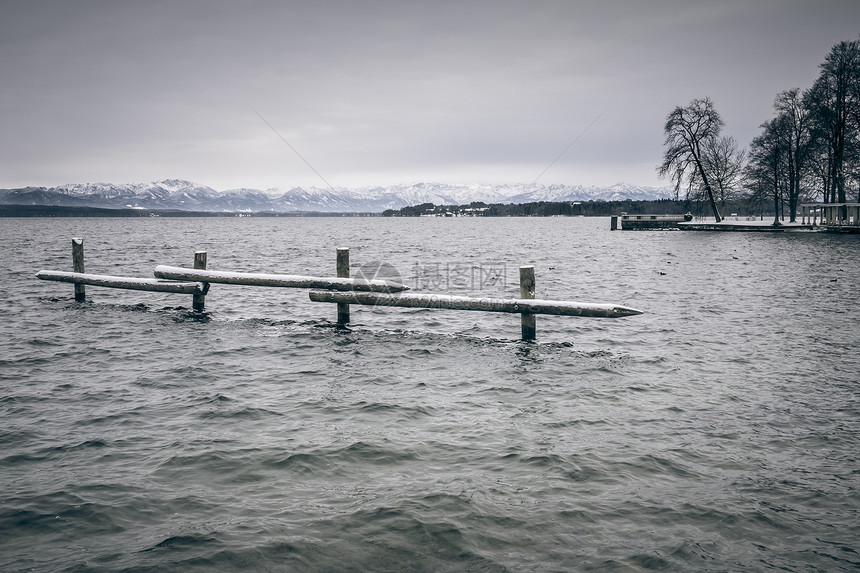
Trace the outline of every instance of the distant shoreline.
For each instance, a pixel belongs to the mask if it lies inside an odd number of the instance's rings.
[[[63,218],[76,217],[99,218],[157,218],[161,217],[180,218],[229,218],[264,217],[268,218],[279,217],[382,217],[381,213],[334,213],[312,212],[227,212],[139,209],[118,209],[91,207],[76,207],[33,205],[0,205],[0,218]]]
[[[604,217],[626,213],[641,215],[683,214],[697,211],[696,206],[688,201],[665,199],[656,200],[594,201],[579,202],[561,201],[544,201],[524,203],[484,203],[476,202],[466,205],[436,205],[429,203],[380,212],[264,211],[199,211],[174,209],[111,208],[103,207],[11,204],[0,204],[0,218],[65,218],[74,217],[97,218],[244,218],[249,217],[264,218],[287,217],[452,217]],[[732,213],[747,211],[740,205],[729,205]],[[774,215],[765,212],[765,217]]]

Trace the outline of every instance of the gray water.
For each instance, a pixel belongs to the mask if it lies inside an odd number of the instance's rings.
[[[721,234],[686,232],[609,232],[609,219],[445,219],[289,218],[285,219],[2,219],[0,231],[3,246],[0,336],[0,570],[7,571],[761,571],[853,571],[860,567],[858,378],[860,242],[856,237],[815,234]],[[353,269],[388,262],[415,291],[484,296],[518,296],[518,265],[535,265],[538,298],[626,304],[647,314],[617,320],[538,316],[536,342],[521,342],[518,315],[354,306],[350,331],[334,329],[335,305],[309,302],[307,291],[212,285],[203,316],[190,312],[191,297],[87,287],[88,303],[73,302],[72,285],[35,280],[38,269],[71,270],[70,237],[84,237],[88,273],[150,277],[156,264],[191,266],[195,250],[207,250],[210,269],[334,276],[336,247],[350,246]]]

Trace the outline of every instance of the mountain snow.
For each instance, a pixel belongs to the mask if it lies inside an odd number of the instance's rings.
[[[251,211],[292,212],[363,212],[374,213],[425,203],[459,205],[475,202],[494,203],[521,203],[543,201],[595,201],[652,200],[671,197],[673,193],[669,187],[657,188],[620,183],[607,187],[571,185],[546,185],[506,184],[500,185],[419,183],[353,188],[294,187],[287,189],[270,188],[264,191],[244,188],[219,192],[209,187],[178,179],[169,179],[150,183],[129,184],[91,183],[69,184],[51,188],[0,189],[0,204],[45,204],[118,208],[167,209],[226,212]]]

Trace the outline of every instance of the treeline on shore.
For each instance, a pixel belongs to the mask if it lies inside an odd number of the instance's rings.
[[[640,214],[683,214],[687,213],[702,214],[703,204],[689,200],[660,199],[659,200],[589,201],[578,202],[564,201],[559,202],[545,201],[515,204],[473,202],[466,205],[437,205],[430,203],[404,207],[398,210],[389,209],[383,212],[383,217],[417,217],[421,216],[452,217],[520,217],[532,216],[539,217],[564,216],[611,216],[623,213]],[[742,202],[729,202],[726,207],[733,213],[750,213],[748,206]]]
[[[545,201],[517,204],[488,204],[481,202],[473,202],[467,205],[436,205],[432,203],[404,207],[398,210],[387,210],[381,213],[265,212],[225,212],[166,210],[122,209],[34,205],[0,205],[0,217],[110,217],[133,218],[164,217],[212,217],[216,218],[233,217],[380,217],[417,217],[421,216],[452,217],[499,217],[610,216],[624,213],[637,214],[679,214],[692,213],[697,216],[708,215],[705,203],[687,200],[662,199],[647,201],[615,201],[559,202]],[[759,214],[743,202],[728,202],[730,213],[737,213],[741,215]],[[765,215],[773,215],[766,211]]]

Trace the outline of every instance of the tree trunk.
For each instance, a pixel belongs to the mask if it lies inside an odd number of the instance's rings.
[[[780,195],[777,188],[775,188],[774,193],[774,210],[775,210],[773,226],[780,226],[779,216],[780,212]]]
[[[709,183],[702,164],[697,155],[695,159],[703,184],[705,190],[706,190],[711,208],[717,223],[721,222],[722,219],[719,213],[711,187]]]
[[[795,192],[792,192],[789,198],[789,206],[790,222],[795,224],[796,220],[797,210],[798,196]]]

